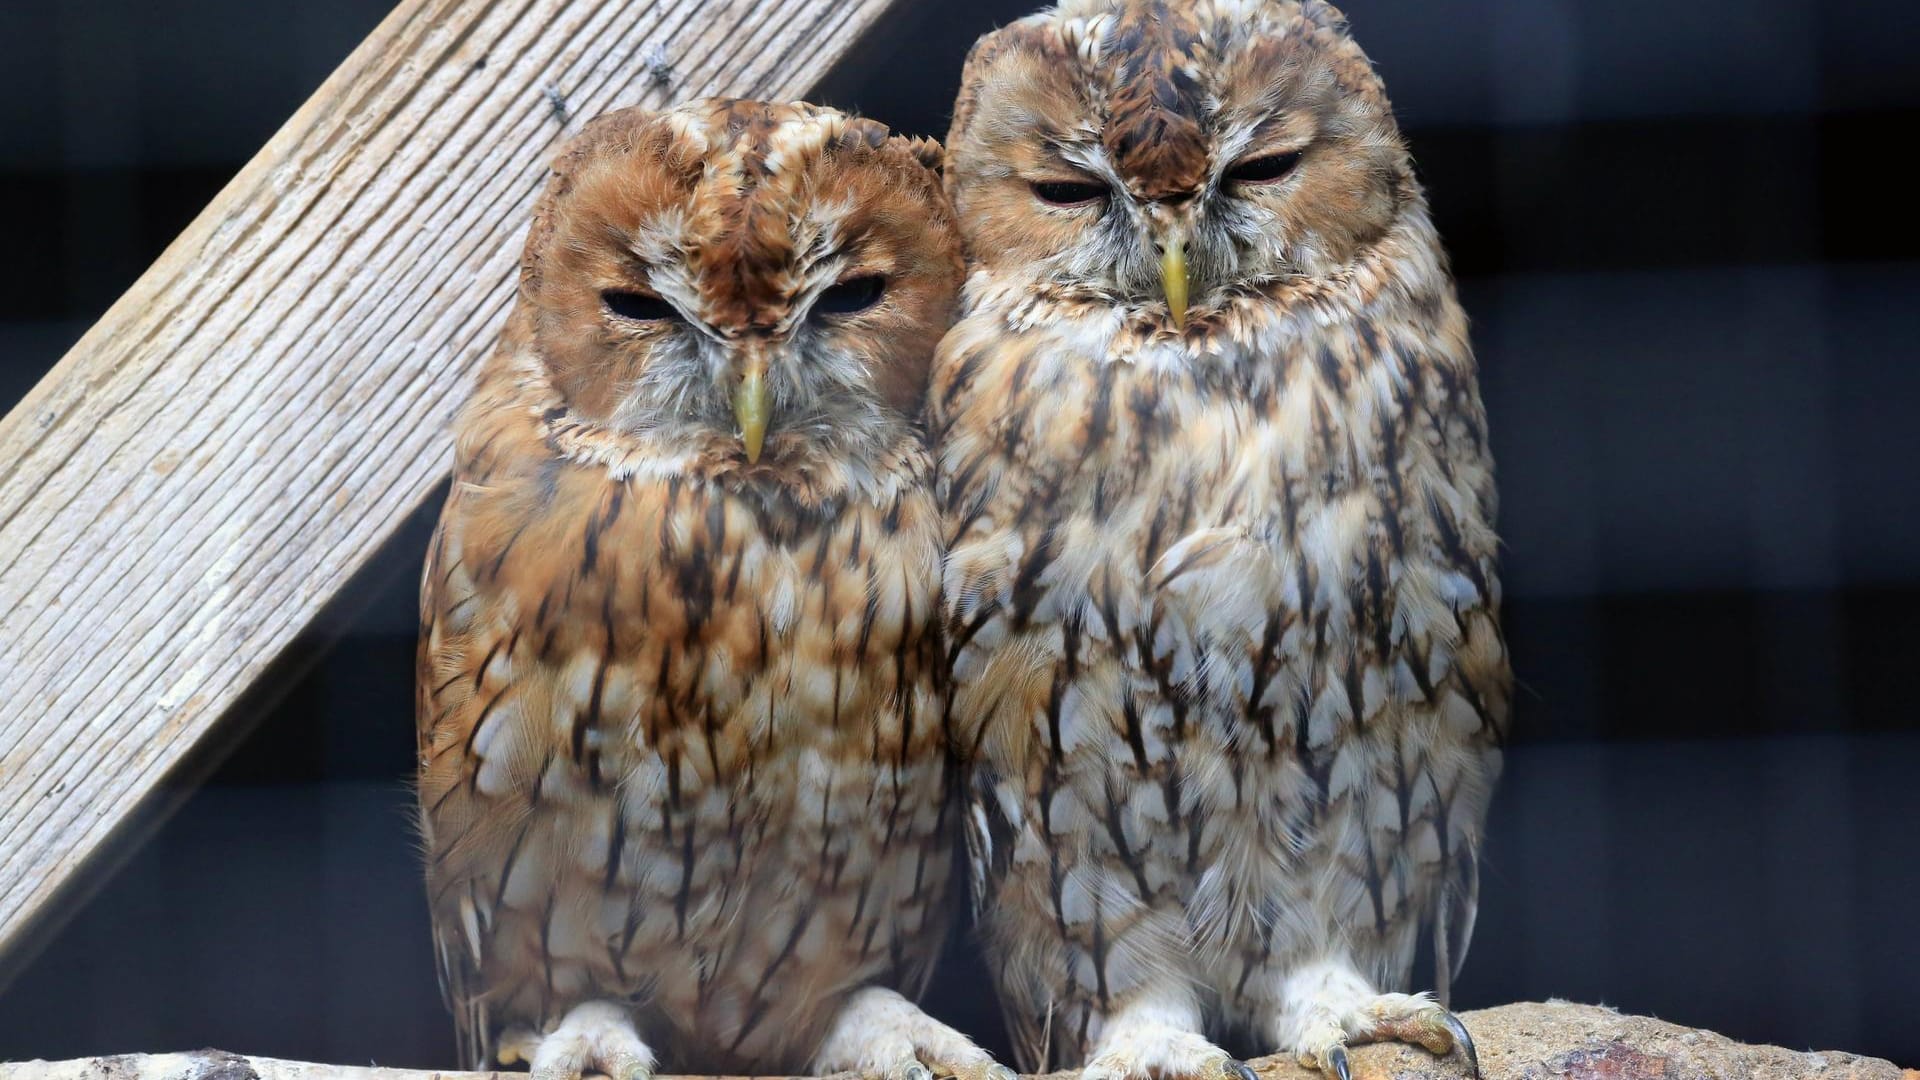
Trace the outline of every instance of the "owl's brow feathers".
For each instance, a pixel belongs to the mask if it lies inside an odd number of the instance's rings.
[[[724,333],[785,329],[792,314],[791,299],[810,269],[835,258],[858,225],[862,209],[853,199],[835,199],[815,189],[810,172],[830,152],[882,151],[893,137],[885,125],[799,103],[774,107],[753,101],[718,100],[705,109],[682,109],[664,115],[677,150],[700,155],[701,173],[689,187],[690,204],[644,224],[684,252],[700,320]],[[937,165],[939,150],[930,140],[899,140],[923,165]]]
[[[1080,77],[1101,87],[1108,103],[1103,139],[1117,156],[1171,154],[1174,168],[1187,166],[1194,133],[1220,101],[1221,80],[1239,75],[1238,66],[1221,64],[1235,50],[1248,50],[1266,65],[1282,60],[1281,51],[1301,45],[1328,65],[1343,96],[1358,97],[1389,113],[1384,84],[1356,40],[1346,32],[1346,17],[1324,0],[1285,3],[1274,0],[1202,0],[1178,5],[1156,0],[1125,4],[1117,11],[1109,0],[1068,0],[1051,11],[1012,23],[982,40],[968,63],[982,68],[1001,52],[1018,51],[1077,68]],[[969,125],[978,97],[977,80],[965,79],[955,110],[954,131]]]

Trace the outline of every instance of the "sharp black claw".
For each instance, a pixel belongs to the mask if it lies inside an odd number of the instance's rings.
[[[1464,1057],[1469,1065],[1475,1080],[1482,1080],[1482,1075],[1474,1041],[1463,1023],[1452,1012],[1442,1012],[1442,1022],[1453,1038],[1455,1047]]]
[[[1337,1080],[1351,1080],[1351,1073],[1346,1048],[1342,1046],[1336,1045],[1327,1052],[1327,1063]]]
[[[1229,1061],[1227,1071],[1238,1080],[1260,1080],[1252,1068],[1244,1062],[1233,1059]]]

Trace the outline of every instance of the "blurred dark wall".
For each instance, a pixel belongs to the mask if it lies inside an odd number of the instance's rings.
[[[1392,91],[1453,255],[1476,336],[1502,480],[1508,619],[1522,691],[1517,735],[1491,825],[1479,928],[1456,1005],[1564,995],[1792,1046],[1844,1047],[1920,1065],[1920,1021],[1906,1003],[1920,959],[1919,721],[1910,688],[1920,650],[1920,422],[1920,226],[1903,197],[1920,96],[1913,17],[1893,1],[1351,0],[1346,10]],[[437,999],[408,816],[414,579],[432,511],[405,530],[298,649],[309,673],[218,772],[0,995],[0,1059],[211,1045],[296,1058],[448,1066],[450,1025]],[[24,392],[383,14],[379,3],[80,1],[0,7],[0,202],[14,211],[0,283],[0,404]],[[1024,13],[1024,4],[920,4],[891,18],[817,96],[918,133],[942,134],[962,55],[977,33]],[[933,998],[937,1010],[983,1030],[993,1023],[962,950]]]

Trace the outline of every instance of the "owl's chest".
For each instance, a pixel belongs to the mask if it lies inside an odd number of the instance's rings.
[[[936,512],[925,490],[903,486],[898,500],[852,500],[810,513],[684,483],[622,481],[573,469],[540,491],[481,505],[463,517],[463,560],[482,568],[477,584],[490,602],[473,607],[511,622],[512,665],[584,720],[541,733],[568,741],[554,752],[611,772],[661,771],[660,788],[701,789],[739,775],[767,756],[896,748],[932,737],[902,724],[898,709],[879,707],[930,686],[937,613],[939,543]]]
[[[1203,479],[1230,466],[1237,435],[1252,419],[1251,402],[1203,383],[1178,366],[1096,360],[1039,349],[1002,358],[992,371],[1008,388],[1004,400],[983,394],[973,402],[981,429],[990,436],[983,449],[999,454],[1010,471],[1056,487],[1065,499],[1124,499],[1131,493],[1148,490],[1172,477]]]
[[[1020,521],[1035,543],[1043,534],[1062,556],[1058,573],[1070,584],[1077,568],[1115,570],[1114,590],[1144,604],[1156,590],[1211,573],[1279,603],[1295,563],[1330,569],[1353,566],[1388,512],[1378,493],[1385,466],[1370,403],[1310,381],[1253,388],[1186,370],[1127,363],[1067,364],[1038,381],[1045,386],[1009,417],[1001,436],[1006,473],[996,481],[1008,489],[997,510]],[[1311,599],[1292,595],[1287,602],[1298,605]]]
[[[1364,379],[1336,386],[1307,369],[1297,379],[1253,387],[1150,364],[1034,361],[1021,374],[1029,388],[1006,413],[996,447],[1001,471],[979,487],[984,508],[951,556],[963,589],[973,580],[1000,591],[1014,633],[1024,624],[1048,636],[1079,678],[1101,680],[1102,656],[1144,680],[1139,692],[1177,712],[1181,702],[1210,700],[1240,711],[1330,677],[1381,644],[1373,630],[1395,623],[1395,531],[1405,525],[1390,499],[1395,483],[1415,484],[1421,477],[1395,474],[1392,425]],[[1124,692],[1111,677],[1094,692],[1111,696]],[[1180,716],[1158,718],[1178,730]]]

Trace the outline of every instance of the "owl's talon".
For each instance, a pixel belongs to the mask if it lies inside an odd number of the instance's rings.
[[[1277,1032],[1277,1042],[1297,1049],[1301,1065],[1328,1073],[1329,1080],[1348,1080],[1345,1045],[1388,1041],[1416,1045],[1441,1058],[1458,1052],[1474,1080],[1481,1080],[1482,1074],[1474,1041],[1463,1022],[1426,994],[1374,993],[1356,973],[1337,968],[1306,971],[1304,980],[1313,988],[1292,1002],[1292,1019]]]
[[[1481,1070],[1474,1041],[1462,1021],[1450,1011],[1443,1011],[1438,1021],[1451,1036],[1454,1048],[1460,1052],[1467,1062],[1474,1080],[1482,1080]]]
[[[653,1073],[651,1066],[645,1061],[631,1058],[623,1058],[618,1060],[599,1063],[599,1070],[593,1069],[592,1064],[581,1068],[572,1068],[565,1066],[549,1066],[532,1069],[529,1074],[531,1080],[583,1080],[589,1071],[603,1071],[610,1080],[651,1080]],[[921,1080],[932,1080],[928,1077]]]
[[[887,1080],[933,1080],[933,1071],[916,1058],[905,1060],[886,1072]]]
[[[1373,1009],[1376,1018],[1373,1029],[1367,1036],[1372,1039],[1389,1039],[1417,1044],[1436,1055],[1443,1056],[1457,1052],[1467,1064],[1476,1080],[1481,1076],[1476,1047],[1463,1022],[1454,1014],[1422,995],[1382,998],[1383,1006]]]
[[[1351,1080],[1351,1074],[1347,1051],[1344,1046],[1336,1044],[1325,1052],[1326,1068],[1339,1080]]]
[[[1226,1073],[1235,1080],[1260,1080],[1254,1070],[1246,1063],[1237,1059],[1229,1059],[1226,1065]]]
[[[526,1028],[515,1026],[502,1031],[494,1050],[494,1057],[497,1065],[510,1067],[523,1063],[530,1065],[539,1040],[537,1034]]]
[[[985,1064],[962,1066],[946,1066],[946,1071],[957,1080],[1018,1080],[1018,1074],[1005,1066],[989,1060]]]
[[[608,1064],[607,1070],[610,1080],[651,1080],[652,1070],[649,1062],[628,1055]]]

